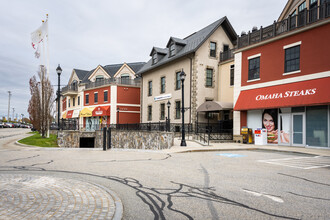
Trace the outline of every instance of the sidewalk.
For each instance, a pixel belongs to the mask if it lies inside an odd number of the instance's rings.
[[[194,141],[186,140],[187,146],[182,148],[180,145],[181,140],[176,138],[174,141],[174,146],[170,149],[162,150],[166,153],[184,153],[191,152],[222,151],[226,151],[249,150],[261,150],[272,151],[289,152],[307,154],[325,156],[330,156],[330,148],[317,148],[295,147],[291,146],[263,145],[244,144],[236,143],[212,143],[208,146],[204,146]]]

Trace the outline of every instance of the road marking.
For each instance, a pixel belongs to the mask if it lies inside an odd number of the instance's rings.
[[[286,158],[276,159],[262,160],[258,160],[258,162],[268,163],[271,164],[285,166],[293,168],[304,169],[312,169],[319,168],[330,167],[330,157],[320,156],[315,156],[313,157],[302,157]]]
[[[245,192],[258,197],[262,197],[260,196],[268,198],[276,202],[280,203],[284,203],[284,200],[283,200],[279,197],[272,195],[262,192],[257,192],[249,190],[243,189],[241,189]]]
[[[236,154],[228,153],[223,153],[219,154],[216,154],[216,155],[228,157],[230,158],[234,158],[245,157],[245,155]]]

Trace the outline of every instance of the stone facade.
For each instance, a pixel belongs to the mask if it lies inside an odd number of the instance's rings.
[[[157,150],[168,149],[172,147],[174,143],[174,133],[166,132],[157,132],[135,131],[117,131],[111,130],[111,138],[112,148],[125,149],[134,149],[153,150]],[[86,138],[90,137],[95,138],[94,148],[103,148],[103,131],[88,132],[70,131],[58,131],[58,146],[64,148],[79,148],[80,138]]]
[[[129,149],[155,150],[157,150],[168,149],[172,147],[174,143],[174,133],[166,132],[156,132],[134,131],[112,131],[111,138],[112,136],[112,148]]]

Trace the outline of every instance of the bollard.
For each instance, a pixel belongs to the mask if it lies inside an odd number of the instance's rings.
[[[108,139],[107,137],[108,141],[108,149],[111,149],[111,128],[109,127],[107,131],[107,133]]]
[[[106,127],[104,127],[103,130],[103,151],[106,151]]]

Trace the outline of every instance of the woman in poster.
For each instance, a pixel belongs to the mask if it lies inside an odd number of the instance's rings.
[[[278,142],[278,109],[265,109],[262,115],[262,127],[267,129],[267,143],[277,144]],[[285,133],[281,128],[280,133],[281,143],[289,143],[289,134]]]
[[[276,144],[278,143],[278,135],[277,128],[278,130],[277,123],[278,119],[277,121],[278,110],[276,109],[265,109],[262,115],[262,127],[267,129],[267,143],[271,143]]]

